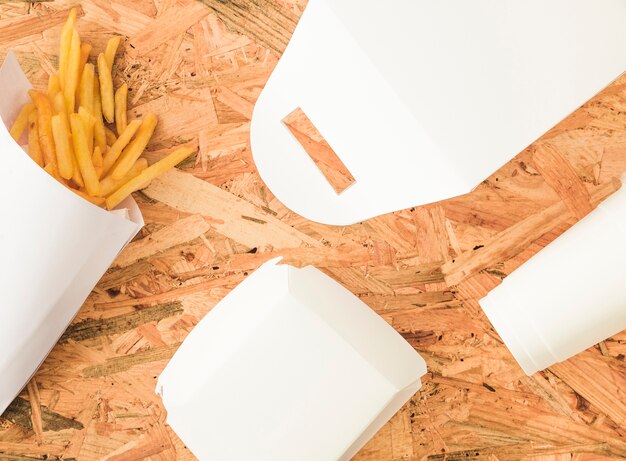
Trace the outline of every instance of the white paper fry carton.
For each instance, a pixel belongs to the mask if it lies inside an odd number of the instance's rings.
[[[498,0],[393,0],[386,9],[376,0],[310,0],[289,44],[256,103],[251,124],[251,148],[260,176],[277,198],[289,208],[310,220],[336,225],[347,225],[382,214],[465,194],[620,75],[626,67],[626,3],[622,0]],[[354,177],[355,183],[338,195],[281,120],[300,107]]]
[[[224,298],[191,332],[159,378],[157,387],[168,413],[167,422],[199,459],[206,461],[252,460],[259,461],[332,461],[350,459],[366,442],[420,387],[426,367],[422,358],[393,328],[345,288],[312,266],[299,269],[272,260],[262,266]]]
[[[0,216],[0,361],[0,415],[36,370],[74,317],[90,292],[118,254],[144,225],[140,211],[132,198],[126,199],[118,208],[122,212],[108,212],[84,200],[60,184],[35,163],[11,137],[6,127],[11,125],[23,104],[30,101],[27,92],[31,87],[13,53],[9,52],[0,70],[0,116],[4,123],[0,123],[0,198],[2,209]]]
[[[626,188],[622,187],[593,211],[511,274],[498,286],[480,301],[480,305],[507,346],[525,372],[529,375],[565,360],[626,328],[626,272],[623,265],[626,260]]]

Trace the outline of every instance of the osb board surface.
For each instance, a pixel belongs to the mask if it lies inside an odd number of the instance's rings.
[[[90,0],[82,2],[78,30],[99,51],[113,33],[126,37],[115,73],[129,82],[132,104],[138,113],[150,108],[162,117],[149,156],[153,161],[175,142],[194,142],[201,153],[136,197],[148,224],[102,280],[33,380],[0,420],[0,459],[155,460],[194,459],[165,422],[165,412],[154,390],[156,377],[195,324],[240,281],[263,262],[280,254],[294,265],[314,264],[349,288],[401,333],[425,357],[430,371],[421,389],[357,456],[358,461],[441,460],[489,460],[584,461],[626,458],[626,332],[613,337],[568,361],[526,378],[481,312],[476,301],[503,278],[584,215],[615,187],[611,179],[626,170],[626,78],[620,79],[468,194],[429,206],[407,209],[345,228],[314,224],[292,213],[273,197],[258,176],[248,147],[251,109],[302,13],[305,0],[203,0]],[[0,59],[12,47],[34,84],[42,86],[55,65],[59,31],[71,2],[5,3],[0,4]]]

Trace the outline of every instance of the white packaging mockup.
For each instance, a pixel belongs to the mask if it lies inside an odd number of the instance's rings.
[[[261,461],[333,461],[350,459],[421,386],[421,378],[427,370],[423,359],[397,332],[349,291],[312,266],[299,269],[272,260],[262,266],[224,298],[190,333],[159,378],[157,388],[168,414],[167,422],[197,457],[207,461],[252,460]]]
[[[310,220],[335,225],[346,225],[394,211],[465,194],[611,82],[626,70],[626,3],[622,0],[591,1],[587,0],[392,0],[383,9],[377,0],[310,0],[286,49],[256,103],[251,124],[251,148],[259,174],[276,197],[289,208]],[[338,195],[304,150],[281,121],[299,106],[349,170],[356,182]]]
[[[0,70],[0,199],[1,209],[0,218],[0,415],[36,370],[74,317],[90,292],[118,254],[143,226],[143,218],[133,198],[126,199],[118,208],[121,212],[108,212],[84,200],[59,183],[38,166],[10,136],[6,126],[10,126],[24,103],[29,102],[27,91],[31,88],[13,53],[9,52]]]
[[[525,372],[529,375],[566,359],[621,331],[626,329],[626,271],[623,266],[626,259],[626,189],[622,187],[593,211],[508,276],[503,282],[479,302],[494,327]]]

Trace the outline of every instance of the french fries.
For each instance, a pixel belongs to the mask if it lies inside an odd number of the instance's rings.
[[[132,193],[142,188],[153,179],[169,170],[188,157],[194,150],[188,147],[180,147],[169,155],[147,168],[107,197],[106,202],[107,209],[112,209],[116,206],[126,197]]]
[[[44,167],[44,163],[43,154],[40,147],[38,129],[38,115],[36,111],[30,112],[28,123],[29,121],[28,144],[28,154],[39,166]]]
[[[73,112],[75,107],[76,93],[79,81],[79,76],[81,60],[81,51],[80,38],[77,31],[74,28],[72,35],[67,67],[66,71],[65,80],[61,80],[61,85],[63,89],[67,109],[70,113]]]
[[[73,152],[70,146],[70,136],[69,125],[66,112],[62,112],[52,116],[51,121],[52,131],[57,154],[58,174],[63,178],[68,180],[72,178],[74,174],[74,164],[72,160]]]
[[[117,180],[113,179],[110,175],[104,178],[101,182],[101,193],[105,196],[109,195],[113,192],[138,175],[142,171],[148,167],[148,161],[144,158],[139,158],[135,163],[129,172],[124,178]]]
[[[103,53],[98,56],[98,66],[100,89],[100,96],[102,111],[105,119],[110,123],[114,123],[114,95],[112,78],[111,74],[111,70]]]
[[[94,65],[87,63],[84,66],[81,78],[79,90],[79,103],[80,107],[84,107],[89,113],[94,113],[94,86],[95,74]]]
[[[59,81],[62,82],[61,87],[62,87],[67,79],[67,74],[73,33],[75,29],[76,19],[77,13],[75,9],[72,9],[69,14],[68,18],[62,29],[60,41],[59,62]]]
[[[90,196],[96,197],[100,196],[100,185],[98,176],[92,161],[92,154],[89,149],[87,137],[82,117],[78,114],[70,114],[70,120],[74,150],[79,168],[81,172],[85,185],[85,189]]]
[[[110,70],[112,70],[116,53],[120,43],[121,37],[117,36],[110,39],[107,44],[105,51],[105,56],[107,64]]]
[[[35,110],[35,104],[29,103],[23,106],[19,113],[10,130],[10,134],[17,143],[28,125],[29,118],[31,113]]]
[[[116,161],[117,161],[123,150],[128,144],[142,123],[140,120],[133,120],[121,134],[109,149],[103,161],[103,174],[107,174]]]
[[[122,133],[126,129],[127,123],[127,105],[128,87],[125,82],[115,93],[114,99],[115,111],[115,119],[116,129],[118,134]]]
[[[32,102],[23,106],[9,132],[17,142],[28,128],[28,155],[49,174],[75,193],[94,204],[112,209],[134,191],[144,188],[152,179],[178,164],[194,151],[188,147],[181,147],[149,167],[147,159],[140,157],[148,145],[157,124],[157,115],[149,113],[141,119],[127,121],[128,87],[125,83],[115,90],[113,83],[114,60],[122,37],[113,37],[108,42],[105,51],[99,54],[96,62],[89,62],[92,45],[82,42],[76,28],[76,10],[72,9],[61,31],[58,72],[50,76],[46,91],[29,90]]]
[[[38,130],[40,147],[43,154],[44,163],[46,166],[50,164],[56,168],[57,164],[56,153],[52,132],[51,119],[53,112],[52,105],[47,95],[35,90],[30,90],[29,94],[37,110],[38,116]]]
[[[136,160],[140,157],[147,145],[156,127],[157,121],[156,114],[150,113],[145,117],[134,138],[123,151],[121,156],[113,167],[112,172],[113,179],[121,179],[126,175]]]

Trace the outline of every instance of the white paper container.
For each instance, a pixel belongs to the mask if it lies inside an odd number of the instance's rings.
[[[262,266],[224,298],[191,332],[159,378],[157,387],[168,413],[167,422],[196,456],[201,460],[310,461],[349,460],[366,442],[421,386],[421,377],[427,371],[424,361],[398,333],[349,291],[313,267],[297,269],[272,260]]]
[[[4,124],[0,122],[0,198],[1,202],[0,223],[0,349],[0,414],[4,411],[35,371],[74,317],[90,292],[124,246],[133,238],[143,225],[141,213],[131,197],[117,208],[128,210],[129,220],[118,214],[103,210],[79,197],[60,184],[39,167],[10,136]],[[0,70],[0,117],[9,127],[24,103],[30,101],[27,92],[31,87],[13,53],[9,52]]]
[[[393,0],[384,9],[378,0],[310,0],[289,44],[256,103],[251,124],[251,148],[259,174],[277,198],[289,208],[310,220],[344,226],[385,213],[465,194],[626,70],[626,3],[622,0],[498,0]],[[300,106],[357,181],[339,196],[281,121]]]
[[[480,305],[505,343],[528,376],[566,359],[621,331],[626,329],[626,271],[624,267],[626,259],[626,188],[621,188],[589,214],[507,277],[503,282],[480,301]]]

